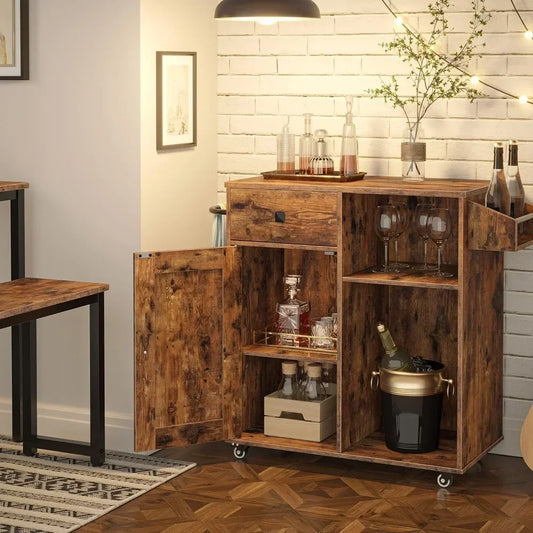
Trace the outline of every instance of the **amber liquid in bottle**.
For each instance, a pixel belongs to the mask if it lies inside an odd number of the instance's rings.
[[[357,155],[342,155],[341,160],[340,173],[344,176],[348,176],[353,175],[357,173]]]

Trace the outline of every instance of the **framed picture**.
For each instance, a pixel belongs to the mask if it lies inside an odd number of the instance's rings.
[[[196,52],[168,52],[156,52],[157,68],[157,132],[156,139],[158,151],[195,146],[197,143],[196,124]]]
[[[29,28],[28,24],[29,0],[0,0],[0,80],[29,80]]]

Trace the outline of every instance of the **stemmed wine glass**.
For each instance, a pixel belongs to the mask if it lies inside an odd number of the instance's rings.
[[[396,209],[397,221],[396,228],[396,232],[393,238],[394,244],[395,257],[394,261],[390,265],[392,269],[397,271],[409,269],[410,265],[406,263],[402,263],[398,262],[398,240],[400,236],[406,229],[408,225],[409,217],[409,211],[407,205],[404,203],[393,204]]]
[[[389,204],[386,205],[378,206],[375,218],[375,230],[377,234],[384,243],[384,263],[382,267],[375,267],[371,272],[380,273],[396,272],[397,271],[389,266],[388,257],[389,240],[396,235],[398,216],[396,206]]]
[[[437,246],[437,271],[432,273],[431,275],[437,277],[453,277],[453,273],[442,271],[441,268],[441,249],[443,244],[451,236],[451,218],[449,210],[444,208],[433,208],[429,211],[427,225],[428,236],[434,241]]]
[[[415,229],[419,236],[423,239],[424,249],[424,261],[423,265],[416,265],[413,270],[426,272],[435,270],[435,267],[427,265],[427,249],[429,237],[427,223],[429,214],[433,206],[430,204],[418,204],[415,209],[414,224]]]

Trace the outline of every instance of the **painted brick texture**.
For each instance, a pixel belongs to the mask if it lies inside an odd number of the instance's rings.
[[[378,44],[393,37],[394,21],[380,0],[357,2],[350,0],[316,0],[323,15],[320,21],[287,23],[264,26],[247,22],[218,22],[219,74],[218,78],[219,112],[219,197],[224,199],[224,181],[246,177],[275,168],[275,136],[281,129],[284,115],[290,115],[292,132],[302,134],[304,112],[313,113],[313,129],[322,127],[328,130],[336,167],[339,163],[340,138],[345,110],[344,95],[354,95],[354,110],[359,142],[359,167],[370,174],[397,175],[401,173],[399,146],[404,124],[401,112],[366,95],[365,90],[378,86],[380,77],[395,74],[401,79],[406,73],[405,65],[394,54],[386,54]],[[436,103],[423,122],[428,147],[427,176],[438,178],[490,179],[493,142],[513,138],[519,140],[521,171],[529,203],[533,203],[533,106],[504,98],[487,89],[487,96],[472,103],[462,98]],[[496,453],[519,455],[519,429],[533,398],[533,248],[505,256],[505,361],[504,442],[497,447]],[[522,26],[508,3],[497,0],[486,0],[493,17],[486,30],[482,56],[473,61],[471,71],[510,93],[533,95],[533,41],[524,40]],[[428,0],[396,0],[392,3],[408,24],[423,31],[429,26]],[[452,48],[464,37],[471,5],[470,0],[456,0],[450,19],[454,34],[449,36],[447,46]],[[533,20],[533,11],[522,11],[525,20]]]

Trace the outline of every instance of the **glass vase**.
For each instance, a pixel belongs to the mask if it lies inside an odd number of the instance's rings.
[[[404,181],[424,181],[425,172],[426,150],[426,144],[424,141],[424,132],[420,122],[407,122],[404,130],[401,148],[402,174]]]

